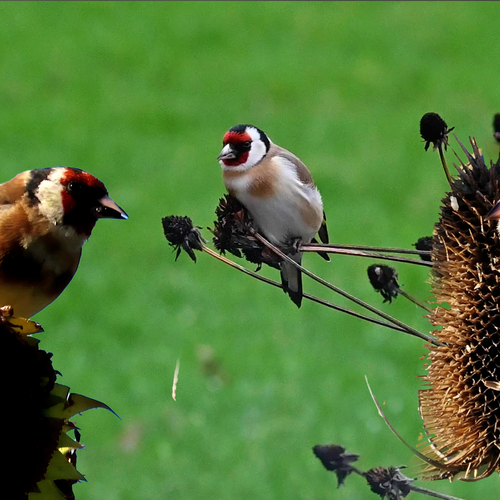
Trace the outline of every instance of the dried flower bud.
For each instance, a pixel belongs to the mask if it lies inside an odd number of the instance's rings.
[[[429,237],[423,237],[419,238],[417,242],[414,245],[417,250],[430,251],[432,251],[433,241],[433,237],[431,236],[427,236]],[[430,261],[432,260],[430,255],[422,255],[424,254],[420,255],[421,259],[425,261]]]
[[[279,259],[258,241],[253,235],[256,231],[256,227],[250,215],[243,205],[234,197],[228,194],[220,199],[215,212],[217,219],[214,223],[214,228],[212,232],[214,236],[213,240],[215,248],[222,253],[228,252],[240,258],[243,254],[248,261],[259,265],[259,267],[264,263],[279,270]]]
[[[500,142],[500,113],[498,113],[494,115],[493,125],[494,131],[493,137],[498,141],[496,142]]]
[[[359,459],[359,455],[353,454],[345,453],[345,448],[339,445],[317,445],[312,448],[315,455],[322,463],[325,468],[329,471],[335,472],[338,482],[339,487],[343,484],[347,476],[354,471],[351,464]]]
[[[407,477],[401,473],[400,468],[396,467],[392,467],[386,468],[378,467],[369,470],[364,474],[372,491],[377,494],[383,499],[396,500],[401,500],[407,496],[411,491],[410,485],[414,480]]]
[[[427,113],[421,118],[420,125],[420,133],[425,142],[425,150],[428,150],[430,143],[433,143],[433,149],[436,149],[443,144],[445,151],[448,145],[448,135],[455,127],[448,129],[444,120],[436,113]]]
[[[196,263],[196,257],[192,249],[201,250],[203,249],[203,239],[197,227],[194,227],[190,218],[186,216],[177,216],[173,215],[162,218],[162,223],[165,237],[169,243],[176,251],[175,261],[179,256],[183,248],[186,251],[192,260]]]
[[[400,292],[400,290],[397,280],[398,275],[394,268],[388,266],[386,265],[374,264],[369,266],[367,270],[369,279],[371,284],[377,292],[380,292],[384,299],[384,302],[391,302],[394,297],[395,299]]]

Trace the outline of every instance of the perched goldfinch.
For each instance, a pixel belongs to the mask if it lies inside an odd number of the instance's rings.
[[[229,193],[236,198],[246,207],[262,234],[272,243],[279,246],[296,239],[306,243],[312,242],[317,232],[324,243],[328,243],[328,235],[321,196],[313,181],[310,172],[301,160],[290,152],[273,143],[263,131],[252,125],[238,125],[233,127],[224,135],[223,148],[218,157],[223,173],[223,181]],[[291,263],[281,262],[281,277],[284,290],[299,308],[302,300],[302,284],[301,273]],[[290,255],[300,265],[302,255],[298,252]]]
[[[109,196],[104,184],[90,174],[78,169],[61,167],[30,170],[19,174],[11,180],[0,185],[0,306],[11,305],[15,316],[29,318],[57,298],[71,280],[77,269],[80,259],[83,244],[88,239],[95,224],[99,218],[127,219],[127,215]]]

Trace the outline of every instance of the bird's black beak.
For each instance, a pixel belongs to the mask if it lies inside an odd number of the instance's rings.
[[[220,161],[222,160],[226,160],[235,159],[236,155],[234,149],[233,149],[231,144],[226,144],[219,155],[217,159]]]
[[[99,205],[94,209],[96,218],[128,219],[128,216],[125,211],[118,206],[109,196],[105,196],[99,200]]]

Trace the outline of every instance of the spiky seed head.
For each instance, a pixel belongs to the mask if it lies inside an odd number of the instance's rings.
[[[432,249],[432,290],[438,305],[429,316],[431,323],[439,328],[432,332],[440,342],[450,344],[446,346],[428,345],[427,374],[423,377],[425,388],[419,392],[420,409],[426,431],[430,437],[429,453],[443,464],[442,468],[429,466],[424,474],[429,478],[439,479],[463,473],[467,480],[476,480],[500,471],[500,310],[500,241],[495,222],[484,219],[500,196],[500,162],[487,168],[475,141],[471,139],[472,155],[461,145],[468,159],[468,164],[455,165],[460,175],[451,184],[452,192],[442,200],[440,219],[435,225]],[[452,208],[452,197],[458,201],[459,210]]]

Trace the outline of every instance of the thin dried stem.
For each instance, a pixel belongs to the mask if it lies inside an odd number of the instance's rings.
[[[290,263],[306,275],[326,287],[352,301],[364,308],[405,330],[405,332],[409,334],[430,342],[435,345],[443,345],[442,343],[438,343],[433,337],[418,331],[378,309],[352,295],[338,287],[330,283],[301,266],[261,235],[255,231],[253,236],[266,246],[282,259]]]
[[[372,323],[391,329],[402,332],[407,332],[406,329],[393,324],[385,322],[376,318],[370,317],[341,306],[332,303],[307,293],[303,293],[303,297],[314,302],[318,303],[327,307],[347,314]],[[209,255],[234,268],[261,281],[278,288],[282,289],[282,285],[279,283],[249,270],[233,261],[219,254],[203,244],[202,250],[206,252]]]
[[[443,144],[439,142],[438,149],[442,165],[445,172],[446,177],[450,186],[451,187],[452,187],[453,181],[448,168],[443,149]]]
[[[374,258],[382,260],[386,260],[414,264],[426,267],[432,267],[432,262],[420,260],[381,254],[379,253],[367,252],[353,248],[343,248],[330,245],[318,244],[301,244],[298,251],[305,252],[320,252],[355,256],[362,257]],[[415,252],[424,255],[430,255],[430,252],[422,253],[417,251]]]
[[[385,253],[393,253],[410,254],[417,255],[430,256],[431,252],[430,250],[422,250],[404,249],[389,247],[379,247],[360,245],[338,244],[322,244],[316,243],[325,249],[329,248],[336,249],[349,249],[356,250],[373,251]],[[303,246],[308,246],[307,244],[303,244]]]
[[[432,497],[437,498],[444,500],[462,500],[460,498],[441,493],[430,490],[426,488],[422,488],[417,486],[413,484],[412,484],[408,486],[412,491]]]
[[[432,309],[428,307],[420,301],[416,299],[403,290],[402,289],[398,289],[398,293],[419,307],[427,311],[427,312],[431,312],[433,310]]]

